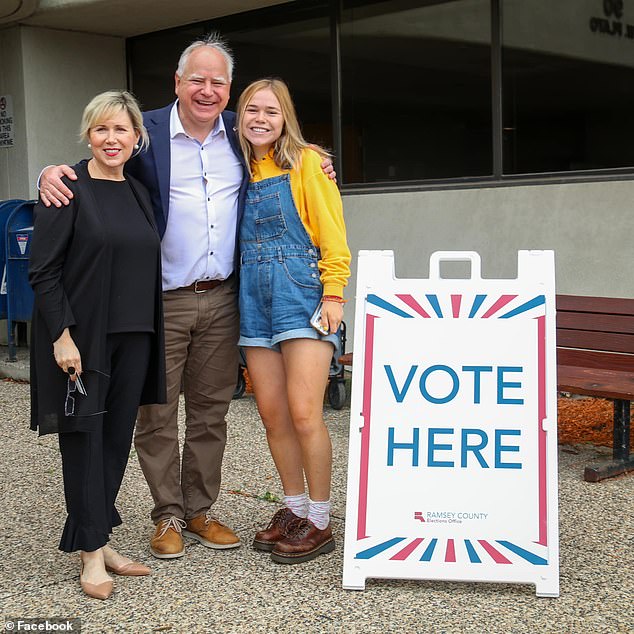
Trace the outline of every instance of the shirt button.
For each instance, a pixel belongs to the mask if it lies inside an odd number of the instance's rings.
[[[213,255],[215,253],[212,251],[210,251],[209,255]]]
[[[315,266],[315,263],[311,262],[309,266],[312,268],[315,268],[316,264]]]
[[[311,275],[312,278],[316,278],[318,276],[314,273],[312,274]]]
[[[207,200],[210,201],[211,199],[209,196]]]
[[[211,223],[210,228],[213,229],[214,227],[213,223],[212,225]]]

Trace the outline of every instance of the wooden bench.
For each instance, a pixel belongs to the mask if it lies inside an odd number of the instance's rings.
[[[570,393],[610,399],[614,400],[613,439],[613,452],[612,461],[586,467],[584,473],[584,480],[593,482],[634,470],[634,456],[630,455],[630,415],[631,401],[634,397],[634,299],[628,299],[558,295],[556,299],[557,315],[556,321],[557,337],[557,381],[559,390]]]
[[[630,412],[631,402],[634,398],[634,299],[607,298],[564,295],[556,295],[557,363],[557,385],[559,391],[588,396],[605,398],[614,400],[613,442],[613,461],[586,467],[584,471],[584,480],[593,482],[634,470],[634,456],[630,455]],[[353,354],[348,352],[339,358],[343,365],[352,366]]]

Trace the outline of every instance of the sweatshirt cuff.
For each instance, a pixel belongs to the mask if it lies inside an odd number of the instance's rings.
[[[323,295],[331,295],[343,298],[343,293],[344,287],[339,284],[330,282],[324,284],[323,291]]]

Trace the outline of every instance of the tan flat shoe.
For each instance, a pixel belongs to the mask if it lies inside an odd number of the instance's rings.
[[[83,572],[83,562],[80,571],[80,584],[83,591],[88,597],[104,600],[110,597],[113,591],[113,581],[108,581],[97,584],[86,582],[81,579],[81,575]]]
[[[104,582],[100,584],[94,584],[80,580],[81,587],[83,591],[87,596],[101,600],[105,600],[111,596],[113,589],[113,582],[111,581]]]
[[[151,569],[143,564],[136,562],[131,562],[117,567],[106,565],[106,570],[121,576],[145,576],[151,574]]]

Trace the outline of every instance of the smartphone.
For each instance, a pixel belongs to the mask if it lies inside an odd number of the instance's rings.
[[[329,335],[329,329],[322,325],[321,317],[322,313],[322,305],[321,300],[317,307],[310,320],[311,326],[318,332],[323,335]]]

